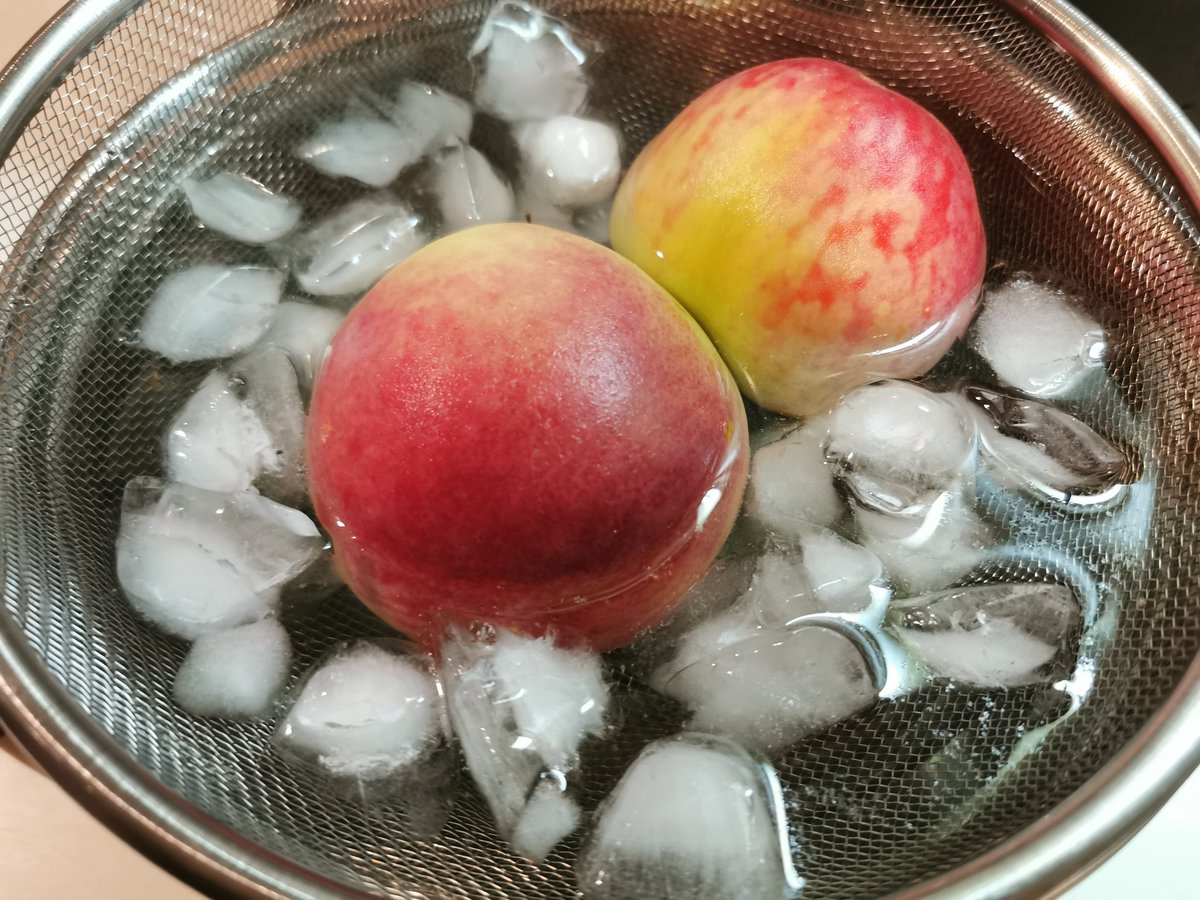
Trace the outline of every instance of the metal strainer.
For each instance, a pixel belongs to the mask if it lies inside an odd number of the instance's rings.
[[[401,813],[332,798],[308,773],[286,766],[271,749],[269,724],[195,720],[171,703],[170,684],[185,648],[138,621],[115,591],[112,551],[121,490],[128,477],[158,471],[158,435],[203,368],[163,365],[127,340],[160,276],[184,257],[255,262],[252,254],[193,229],[173,190],[182,176],[216,161],[283,187],[316,214],[341,200],[287,153],[304,124],[337,107],[352,86],[405,75],[468,93],[467,47],[489,5],[481,0],[335,0],[278,4],[267,0],[82,0],[51,24],[0,84],[0,281],[0,477],[4,588],[0,625],[0,715],[33,756],[97,816],[152,857],[212,893],[434,897],[573,897],[570,841],[539,868],[519,860],[497,836],[477,795],[463,786],[447,827],[434,840],[417,836]],[[814,53],[846,61],[917,99],[942,118],[967,150],[981,195],[994,274],[1039,271],[1090,300],[1112,338],[1111,370],[1125,401],[1146,424],[1141,450],[1160,475],[1149,549],[1123,577],[1121,614],[1088,702],[1015,765],[1005,759],[1025,731],[1062,714],[1061,697],[1033,688],[987,693],[928,689],[845,722],[776,760],[794,815],[808,897],[1041,894],[1077,876],[1140,825],[1200,758],[1200,516],[1200,243],[1200,150],[1194,134],[1136,66],[1065,4],[1039,0],[547,0],[595,47],[593,107],[619,120],[633,152],[704,88],[739,69],[778,57]],[[645,740],[677,730],[680,718],[622,680],[617,701],[627,724],[622,742],[589,748],[586,806],[595,806]],[[387,630],[349,601],[288,612],[299,672],[343,638]],[[1102,430],[1120,405],[1099,403],[1087,415]]]

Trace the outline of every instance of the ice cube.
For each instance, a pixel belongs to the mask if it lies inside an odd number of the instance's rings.
[[[794,545],[770,548],[753,563],[753,575],[746,578],[738,568],[719,569],[709,590],[725,599],[721,605],[709,604],[709,616],[682,633],[678,629],[664,636],[665,642],[674,644],[671,654],[657,663],[648,680],[653,688],[667,693],[666,684],[680,671],[754,635],[771,632],[803,616],[836,613],[856,613],[885,604],[891,594],[884,581],[881,561],[871,552],[824,529],[814,529]]]
[[[1063,411],[1044,403],[1012,396],[982,388],[966,388],[963,393],[981,413],[981,442],[985,463],[994,478],[1008,487],[1028,491],[1064,504],[1087,504],[1106,503],[1117,498],[1131,475],[1131,466],[1124,453],[1081,421]]]
[[[142,523],[132,524],[123,520],[118,537],[116,567],[119,584],[130,605],[145,619],[167,633],[191,640],[210,632],[216,632],[262,619],[273,610],[278,598],[278,591],[256,591],[233,565],[211,553],[195,541],[157,533]]]
[[[1060,658],[1069,640],[1077,634],[1081,621],[1080,604],[1074,592],[1068,585],[1053,583],[976,584],[892,603],[885,618],[894,634],[934,675],[948,678],[965,687],[1008,687],[1052,681],[1064,674],[1047,668],[1056,658]]]
[[[699,665],[713,658],[727,648],[762,632],[764,626],[757,619],[751,595],[744,594],[731,606],[707,619],[679,636],[673,643],[672,651],[650,671],[647,681],[652,688],[667,695],[675,696],[670,685],[676,675],[694,665]]]
[[[372,112],[349,109],[340,118],[321,123],[312,134],[296,147],[295,154],[326,175],[347,177],[373,187],[382,187],[394,181],[402,170],[416,162],[423,155],[424,147],[400,127]]]
[[[349,203],[304,233],[295,248],[294,274],[301,288],[311,294],[325,296],[360,294],[368,289],[391,268],[423,245],[426,240],[420,230],[420,219],[405,205],[384,195],[373,195]]]
[[[275,193],[257,181],[244,175],[228,172],[219,172],[205,178],[184,178],[181,188],[193,213],[202,224],[220,233],[249,244],[264,244],[277,240],[290,232],[299,224],[302,211],[297,203],[286,197]]]
[[[200,716],[228,718],[265,716],[270,713],[273,700],[285,682],[291,662],[291,645],[286,631],[276,618],[267,619],[227,630],[201,635],[192,646],[176,675],[173,692],[176,702],[187,711]]]
[[[260,346],[269,344],[282,347],[288,352],[295,368],[301,389],[306,393],[311,391],[317,372],[327,349],[344,318],[344,314],[336,310],[304,302],[287,301],[281,303],[266,332],[260,340]]]
[[[995,543],[990,529],[974,510],[961,489],[938,494],[923,515],[894,515],[856,506],[854,512],[860,543],[879,558],[890,580],[911,594],[931,591],[948,586],[973,569]]]
[[[122,542],[151,535],[193,543],[242,578],[252,592],[263,593],[280,588],[320,555],[323,541],[315,525],[304,513],[287,507],[252,492],[221,493],[145,476],[132,479],[127,485],[122,506],[118,556],[120,562]]]
[[[435,159],[432,175],[434,191],[438,198],[445,232],[457,231],[473,225],[512,221],[515,211],[515,202],[512,190],[497,174],[487,159],[475,148],[463,144],[444,149]]]
[[[388,777],[428,755],[440,740],[440,703],[437,685],[422,661],[390,651],[364,640],[335,654],[311,672],[278,730],[278,739],[289,749],[314,756],[319,764],[331,774],[367,781]]]
[[[270,435],[262,420],[237,394],[226,371],[214,370],[208,374],[168,426],[165,442],[165,470],[168,479],[215,491],[230,492],[248,490],[262,472],[277,465]]]
[[[597,121],[563,114],[544,122],[530,122],[520,127],[516,134],[518,146],[523,156],[523,180],[528,190],[559,207],[576,208],[596,205],[610,199],[616,188],[621,169],[619,140],[616,131],[610,125]]]
[[[394,103],[387,111],[389,116],[424,154],[437,149],[466,143],[471,133],[474,113],[469,103],[443,90],[423,83],[410,81],[402,84],[397,92]]]
[[[612,204],[610,200],[596,205],[578,210],[573,215],[573,229],[575,233],[606,246],[610,245],[609,233]]]
[[[756,620],[762,625],[771,626],[783,625],[801,615],[823,611],[815,594],[802,553],[789,548],[769,550],[759,558],[755,573],[745,600],[753,606]]]
[[[813,614],[861,612],[878,603],[885,602],[888,595],[881,560],[870,551],[827,530],[815,528],[798,539],[795,545],[769,549],[760,559],[746,599],[753,604],[757,621],[765,626],[783,625],[800,616]]]
[[[491,663],[497,683],[497,703],[507,704],[518,733],[528,739],[549,768],[565,770],[574,766],[578,748],[583,736],[600,733],[608,700],[608,691],[602,675],[599,656],[589,652],[564,650],[555,646],[550,638],[528,638],[500,628],[492,648]]]
[[[138,343],[176,363],[232,356],[248,348],[266,331],[282,295],[283,274],[266,267],[201,264],[168,275],[154,292],[140,324]]]
[[[1002,383],[1034,396],[1053,397],[1071,392],[1092,372],[1102,367],[1105,350],[1104,329],[1082,310],[1078,300],[1050,286],[1022,276],[986,293],[982,308],[972,328],[972,346],[985,359]]]
[[[470,52],[471,57],[482,57],[482,70],[477,77],[474,96],[477,107],[509,122],[542,120],[578,112],[586,99],[587,87],[582,68],[586,56],[562,22],[547,15],[530,4],[516,0],[503,0],[492,8]]]
[[[568,232],[575,232],[575,215],[572,210],[555,206],[550,201],[522,188],[516,196],[516,218],[521,221]]]
[[[307,495],[307,484],[304,464],[304,448],[306,418],[296,370],[287,351],[281,347],[265,344],[254,349],[230,365],[232,382],[244,397],[245,404],[263,426],[270,440],[269,458],[254,483],[264,495],[287,505],[299,505]]]
[[[887,599],[891,594],[886,585],[881,560],[871,551],[828,530],[815,528],[799,538],[798,543],[802,563],[817,611],[826,612],[858,612]]]
[[[126,487],[116,548],[118,580],[128,600],[143,616],[169,633],[188,638],[260,620],[276,606],[282,585],[305,568],[320,552],[322,539],[308,516],[250,492],[221,493],[147,477],[133,478]]]
[[[687,628],[700,623],[729,608],[749,590],[757,565],[757,556],[748,552],[739,555],[719,557],[710,567],[704,578],[691,589],[680,603],[666,630],[677,634]]]
[[[879,689],[875,675],[857,642],[840,629],[802,622],[786,628],[767,629],[730,644],[676,672],[661,689],[690,708],[693,713],[689,728],[731,736],[746,746],[772,753],[849,717],[875,702]]]
[[[511,844],[517,852],[535,862],[542,862],[562,839],[577,829],[581,820],[581,810],[565,789],[565,783],[551,777],[544,777],[539,780],[530,794],[511,837]]]
[[[492,645],[455,632],[443,646],[442,672],[450,721],[474,780],[490,806],[500,833],[511,840],[537,781],[545,774],[562,778],[575,764],[579,745],[586,735],[600,731],[608,699],[596,655],[554,647],[550,639],[525,637],[497,629]]]
[[[256,484],[266,496],[292,506],[303,500],[307,489],[302,465],[305,416],[294,367],[285,349],[265,344],[234,363],[228,372],[216,369],[207,376],[169,425],[165,442],[165,468],[168,479],[219,492],[243,491]]]
[[[633,897],[652,897],[664,900],[740,900],[744,898],[785,898],[793,896],[803,885],[792,864],[780,787],[775,773],[732,742],[711,736],[687,734],[651,743],[633,763],[601,807],[595,828],[577,864],[578,887],[587,900],[622,900]]]
[[[975,428],[956,402],[911,383],[896,381],[885,381],[852,390],[844,396],[830,416],[827,456],[838,463],[842,479],[861,505],[884,513],[911,513],[923,511],[940,492],[957,484],[968,470],[975,450]]]
[[[768,530],[784,538],[794,538],[804,534],[814,525],[829,527],[844,514],[846,507],[834,484],[834,467],[825,457],[824,445],[828,435],[828,422],[822,417],[786,434],[779,440],[757,449],[753,454],[747,492],[747,514]]]

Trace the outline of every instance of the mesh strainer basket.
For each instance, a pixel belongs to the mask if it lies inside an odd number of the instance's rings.
[[[471,75],[465,53],[487,3],[387,0],[276,3],[269,0],[83,0],[45,29],[0,83],[0,360],[0,514],[4,586],[0,625],[0,715],[32,756],[110,827],[199,887],[218,894],[427,897],[574,897],[571,841],[539,867],[516,858],[494,832],[480,800],[466,787],[437,839],[417,838],[402,815],[339,800],[271,751],[270,724],[194,720],[171,703],[170,682],[186,648],[138,621],[116,592],[112,552],[121,489],[130,476],[158,471],[158,435],[202,369],[166,365],[125,341],[154,285],[173,262],[201,254],[224,260],[234,250],[192,229],[174,191],[180,177],[215,160],[282,186],[317,213],[340,199],[287,153],[300,127],[338,104],[354,84],[412,76],[467,94]],[[910,895],[1004,896],[1046,893],[1088,869],[1146,819],[1200,758],[1198,398],[1200,394],[1200,148],[1191,129],[1131,60],[1066,5],[1046,0],[550,0],[544,3],[602,49],[592,65],[593,105],[621,123],[632,154],[692,97],[731,72],[778,57],[817,54],[845,61],[922,102],[952,129],[974,166],[987,228],[993,273],[1039,271],[1089,300],[1112,337],[1111,369],[1123,402],[1098,401],[1087,416],[1103,428],[1126,404],[1144,425],[1138,442],[1159,477],[1148,547],[1122,575],[1120,616],[1087,702],[1017,763],[1005,763],[1022,733],[1062,714],[1042,691],[924,691],[873,710],[795,747],[776,761],[803,839],[798,860],[811,898]],[[595,806],[644,740],[679,727],[631,683],[617,686],[632,733],[591,753],[585,806]],[[340,640],[385,629],[345,604],[289,613],[299,672]]]

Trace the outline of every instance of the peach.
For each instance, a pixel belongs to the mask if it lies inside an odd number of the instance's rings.
[[[967,326],[974,309],[985,268],[985,238],[971,174],[962,151],[946,128],[926,109],[842,64],[800,57],[766,64],[728,78],[695,100],[640,153],[618,190],[611,219],[611,244],[672,293],[700,322],[721,352],[747,396],[768,409],[800,417],[821,412],[849,388],[884,377],[911,378],[929,370]]]
[[[709,340],[681,307],[631,263],[596,243],[534,225],[508,224],[473,228],[436,241],[397,266],[354,307],[331,344],[313,394],[307,448],[311,492],[317,514],[332,536],[337,567],[357,596],[388,623],[433,647],[447,627],[489,623],[606,651],[662,619],[711,563],[733,524],[744,488],[747,460],[745,411],[733,380]]]

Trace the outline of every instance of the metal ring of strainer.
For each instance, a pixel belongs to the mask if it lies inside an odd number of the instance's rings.
[[[233,246],[195,236],[171,191],[181,174],[213,158],[287,185],[315,211],[337,200],[288,155],[289,134],[336,103],[352,81],[413,75],[465,93],[470,77],[464,50],[487,5],[413,0],[277,4],[265,0],[90,0],[74,4],[45,29],[0,81],[0,325],[0,479],[4,582],[0,630],[0,715],[35,759],[97,816],[156,860],[213,893],[470,897],[572,897],[571,844],[538,869],[509,854],[468,788],[438,840],[414,840],[399,816],[329,799],[309,775],[284,766],[270,750],[268,725],[193,720],[171,704],[170,679],[184,649],[137,621],[115,592],[111,548],[121,487],[130,475],[157,471],[156,437],[169,413],[202,372],[192,367],[164,367],[122,341],[156,279],[171,261],[197,254],[230,259]],[[970,748],[986,718],[992,747],[1008,748],[1021,729],[1058,713],[1031,693],[926,692],[858,717],[777,760],[804,832],[801,866],[813,898],[881,895],[1009,896],[1050,891],[1093,865],[1146,819],[1200,758],[1199,552],[1200,253],[1195,209],[1200,195],[1200,154],[1195,133],[1140,69],[1071,7],[1048,0],[899,0],[556,0],[546,3],[601,49],[593,64],[595,107],[619,120],[634,150],[705,86],[751,63],[814,52],[847,61],[925,103],[955,131],[977,173],[996,277],[1019,268],[1046,272],[1087,298],[1114,338],[1111,369],[1127,401],[1147,424],[1142,449],[1162,474],[1149,549],[1122,586],[1122,613],[1089,701],[1016,766],[991,768],[977,755],[944,753],[953,741]],[[631,688],[622,701],[630,738],[591,753],[587,802],[595,803],[644,739],[679,725]],[[342,637],[380,626],[341,605],[294,614],[299,669]],[[1111,409],[1091,410],[1101,426]]]

